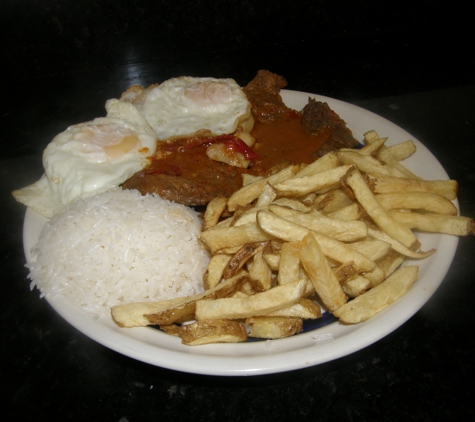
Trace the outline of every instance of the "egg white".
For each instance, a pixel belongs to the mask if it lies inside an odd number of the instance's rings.
[[[201,78],[184,76],[170,79],[149,90],[141,102],[137,106],[160,140],[171,139],[187,135],[193,135],[200,131],[207,131],[211,135],[230,134],[235,132],[240,124],[246,124],[248,132],[252,128],[253,122],[251,112],[251,106],[245,94],[236,82],[232,79],[219,79],[208,77]]]
[[[76,199],[103,192],[122,183],[149,163],[148,158],[156,151],[156,135],[143,117],[132,104],[113,99],[106,102],[107,117],[97,118],[91,121],[71,126],[54,138],[43,152],[44,177],[31,185],[13,192],[14,198],[44,216],[50,218]]]

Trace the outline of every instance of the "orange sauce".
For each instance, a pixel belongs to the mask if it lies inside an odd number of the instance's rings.
[[[285,160],[290,161],[296,164],[313,162],[317,157],[316,153],[320,150],[329,137],[330,132],[324,132],[318,135],[310,135],[302,130],[300,122],[300,116],[295,112],[290,112],[284,117],[276,121],[269,123],[265,123],[256,121],[253,129],[251,133],[256,140],[256,144],[252,147],[259,156],[257,165],[261,166],[267,169],[280,162]]]

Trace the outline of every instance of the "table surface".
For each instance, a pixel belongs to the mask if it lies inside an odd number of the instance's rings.
[[[324,45],[315,61],[308,54],[314,46],[302,41],[270,45],[266,48],[211,52],[199,55],[178,55],[168,60],[152,60],[38,75],[6,85],[6,98],[1,105],[2,150],[1,159],[1,261],[3,293],[0,297],[1,346],[0,351],[1,399],[6,420],[19,420],[26,416],[38,419],[136,421],[161,417],[179,420],[192,416],[194,420],[221,420],[258,421],[267,418],[297,418],[331,421],[376,420],[437,420],[473,414],[474,368],[474,316],[473,307],[475,268],[473,236],[461,238],[453,263],[441,286],[423,308],[398,329],[376,343],[348,356],[317,366],[286,373],[253,377],[215,377],[183,373],[152,366],[118,354],[89,339],[63,320],[36,291],[30,291],[22,243],[22,226],[25,208],[12,199],[10,192],[35,181],[42,173],[41,152],[54,135],[69,125],[103,115],[105,100],[117,96],[132,83],[146,85],[184,74],[202,76],[231,77],[243,86],[260,69],[264,68],[286,76],[289,89],[321,94],[352,103],[385,117],[405,129],[429,148],[453,179],[458,180],[460,209],[463,215],[475,217],[474,135],[475,131],[475,83],[473,59],[457,57],[450,47],[432,54],[425,48],[427,40],[387,36],[383,38],[340,39]]]

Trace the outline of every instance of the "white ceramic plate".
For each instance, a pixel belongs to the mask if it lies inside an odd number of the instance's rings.
[[[219,344],[191,347],[182,345],[180,339],[150,327],[127,329],[120,328],[109,318],[103,317],[95,320],[89,315],[72,307],[63,297],[46,298],[52,307],[67,321],[81,332],[103,345],[124,355],[157,366],[190,373],[227,376],[247,376],[283,372],[320,364],[355,352],[379,340],[403,324],[423,306],[442,282],[451,264],[458,240],[455,236],[421,234],[419,238],[425,250],[436,248],[437,252],[427,259],[416,262],[420,267],[419,279],[405,296],[385,310],[365,323],[349,326],[334,322],[324,326],[289,338],[269,341],[258,341],[235,344]],[[404,162],[407,167],[426,179],[448,179],[447,174],[435,157],[423,145],[404,130],[383,118],[356,106],[326,97],[294,91],[283,91],[282,96],[287,105],[296,109],[302,109],[307,102],[309,96],[328,103],[345,121],[357,139],[362,140],[365,132],[374,128],[381,136],[388,136],[388,145],[411,139],[417,144],[417,153]],[[44,218],[28,209],[24,220],[24,245],[27,261],[31,260],[30,249],[36,242],[45,222]]]

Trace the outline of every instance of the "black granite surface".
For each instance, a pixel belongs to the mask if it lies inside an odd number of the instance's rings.
[[[262,67],[286,76],[289,89],[326,95],[364,107],[403,127],[427,146],[460,186],[458,198],[462,215],[475,217],[474,137],[475,133],[475,69],[473,56],[463,45],[472,30],[464,24],[464,13],[454,4],[431,1],[386,3],[373,1],[351,2],[253,2],[197,1],[193,2],[87,1],[29,1],[3,1],[0,6],[0,32],[4,75],[0,105],[1,238],[0,353],[0,399],[2,420],[71,420],[114,421],[171,420],[241,421],[284,420],[353,421],[405,420],[426,421],[452,420],[473,415],[474,374],[474,324],[475,268],[473,236],[461,239],[452,265],[443,282],[425,306],[397,330],[365,349],[321,365],[286,373],[252,377],[216,377],[189,374],[156,367],[125,357],[91,340],[63,320],[36,291],[30,292],[22,245],[23,206],[15,202],[9,192],[33,182],[42,174],[41,154],[50,139],[69,125],[104,115],[104,100],[117,96],[132,83],[147,85],[180,75],[231,77],[244,85]]]

